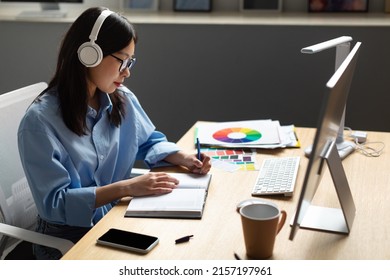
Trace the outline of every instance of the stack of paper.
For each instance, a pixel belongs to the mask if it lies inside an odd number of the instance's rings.
[[[268,119],[266,120],[258,120],[242,121],[228,122],[206,123],[202,123],[197,126],[196,136],[199,140],[201,145],[206,146],[237,148],[261,148],[270,149],[284,147],[299,147],[299,143],[294,132],[294,126],[281,126],[279,121]]]

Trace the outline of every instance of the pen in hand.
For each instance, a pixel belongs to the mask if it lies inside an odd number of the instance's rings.
[[[199,138],[196,138],[197,153],[197,157],[199,161],[200,160],[201,162],[201,158],[200,145]]]

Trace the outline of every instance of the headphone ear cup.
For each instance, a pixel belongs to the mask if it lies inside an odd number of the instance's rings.
[[[103,54],[101,48],[97,44],[90,42],[84,42],[79,48],[77,52],[78,52],[78,56],[81,63],[87,67],[94,67],[100,64],[101,60],[102,62]]]

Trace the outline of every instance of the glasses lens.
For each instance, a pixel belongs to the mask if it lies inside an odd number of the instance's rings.
[[[122,61],[120,69],[120,72],[124,71],[127,67],[130,71],[134,65],[136,60],[136,58],[131,58],[127,59],[123,61]]]
[[[127,63],[127,68],[128,66],[129,70],[133,68],[135,64],[136,60],[136,58],[131,58]]]

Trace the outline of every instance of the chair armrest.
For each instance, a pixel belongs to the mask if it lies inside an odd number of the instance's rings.
[[[64,255],[74,244],[69,240],[56,237],[28,230],[2,223],[0,223],[0,233],[17,239],[27,241],[36,244],[53,248],[58,249]]]

